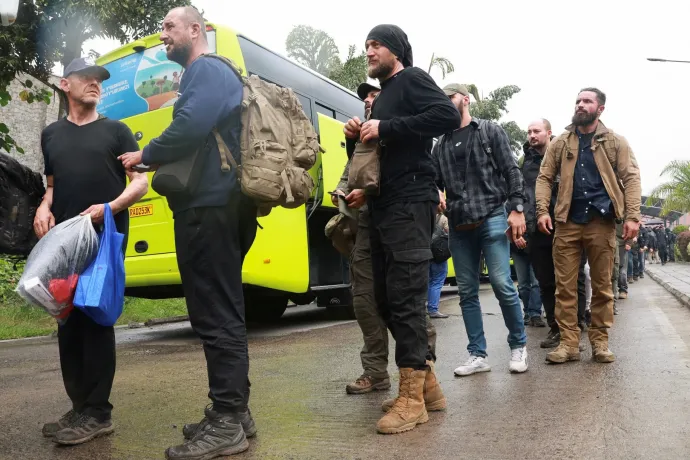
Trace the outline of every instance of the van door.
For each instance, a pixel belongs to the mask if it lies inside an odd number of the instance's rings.
[[[335,190],[339,182],[347,162],[347,155],[345,145],[345,137],[343,133],[343,123],[318,112],[318,119],[320,139],[320,143],[326,151],[322,156],[322,174],[324,197],[322,206],[327,207],[334,207],[331,201],[330,196],[326,194]]]

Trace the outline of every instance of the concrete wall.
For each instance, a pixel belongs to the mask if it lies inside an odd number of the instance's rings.
[[[25,81],[30,78],[36,87],[46,86],[32,77],[22,75],[11,83],[9,89],[12,99],[8,105],[0,108],[0,121],[8,126],[10,135],[25,152],[23,155],[15,151],[9,153],[15,158],[35,171],[43,173],[43,158],[40,146],[40,136],[43,129],[57,119],[59,104],[56,94],[49,105],[44,102],[36,102],[29,104],[20,100],[19,94],[24,88],[18,80]],[[59,77],[51,77],[51,83],[55,84],[59,83]]]

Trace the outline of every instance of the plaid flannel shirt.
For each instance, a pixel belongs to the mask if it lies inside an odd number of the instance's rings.
[[[463,178],[456,166],[451,133],[440,136],[432,151],[436,169],[436,182],[440,190],[445,190],[451,227],[478,222],[485,218],[493,211],[508,200],[513,207],[525,201],[524,181],[506,133],[499,125],[489,122],[483,124],[483,129],[487,129],[489,144],[492,150],[492,155],[487,154],[482,147],[479,129],[479,119],[473,118],[470,123],[472,129],[468,141],[468,147],[465,158],[466,164],[466,174]]]

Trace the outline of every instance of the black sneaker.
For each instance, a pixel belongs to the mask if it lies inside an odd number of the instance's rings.
[[[64,428],[56,433],[53,441],[59,444],[66,445],[78,445],[92,440],[98,437],[112,433],[115,430],[111,420],[100,422],[95,418],[82,413],[70,426]]]
[[[528,325],[530,324],[530,320],[529,316],[525,314],[523,320],[524,325]]]
[[[560,343],[560,331],[556,330],[557,331],[551,330],[548,334],[545,340],[540,343],[540,348],[553,348],[557,347]]]
[[[591,310],[586,310],[585,313],[585,323],[588,325],[586,326],[591,326],[592,319],[591,314]]]
[[[530,326],[535,327],[546,327],[547,325],[544,319],[540,316],[535,316],[531,318],[530,319]]]
[[[73,423],[79,418],[80,414],[73,410],[70,410],[65,414],[56,422],[47,423],[43,425],[42,432],[43,436],[48,437],[54,437],[58,431],[68,427]]]
[[[168,448],[165,452],[166,460],[208,460],[218,457],[234,455],[245,451],[250,447],[241,424],[239,414],[220,414],[208,408],[205,411],[207,422],[200,427],[192,438],[181,445]]]
[[[246,437],[250,438],[255,436],[257,432],[256,426],[249,409],[246,412],[238,413],[239,418]],[[184,439],[189,440],[193,438],[199,430],[203,430],[210,420],[205,416],[199,423],[187,424],[184,425],[182,430]]]

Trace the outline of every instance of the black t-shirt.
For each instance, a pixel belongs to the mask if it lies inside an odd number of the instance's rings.
[[[454,131],[452,137],[453,151],[454,163],[461,175],[461,177],[464,177],[466,173],[466,165],[467,167],[466,158],[467,147],[470,131],[470,125]]]
[[[103,204],[112,201],[122,194],[126,186],[126,174],[123,165],[117,158],[120,154],[140,150],[130,129],[122,122],[102,117],[95,121],[80,127],[64,118],[53,123],[42,131],[41,144],[45,162],[45,175],[54,177],[53,203],[51,210],[58,224],[76,216],[94,204]],[[127,210],[115,214],[114,218],[118,232],[127,235],[129,219]]]

